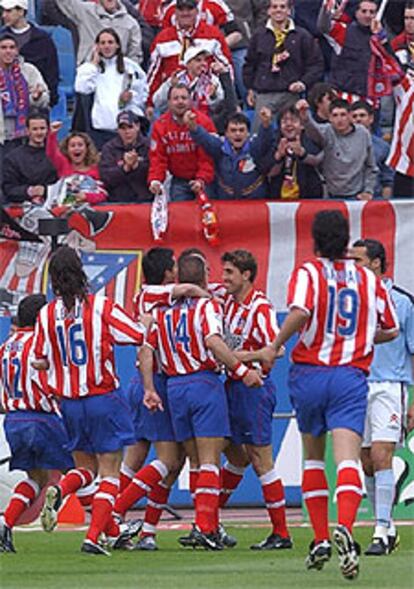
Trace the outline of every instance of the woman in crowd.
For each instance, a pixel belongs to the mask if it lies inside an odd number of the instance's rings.
[[[107,199],[107,193],[100,179],[98,164],[99,160],[99,155],[91,138],[85,133],[75,131],[66,136],[59,146],[57,138],[57,134],[62,125],[61,121],[50,124],[50,131],[47,138],[46,151],[47,155],[57,170],[59,178],[67,178],[64,188],[66,192],[62,200],[64,204],[79,204],[84,203],[97,204]]]
[[[117,129],[116,118],[119,112],[126,109],[133,111],[139,116],[143,116],[148,93],[148,87],[145,73],[139,65],[123,55],[119,36],[116,31],[111,28],[104,28],[97,36],[91,62],[85,63],[79,66],[75,81],[75,91],[84,95],[94,94],[91,109],[91,135],[99,149],[107,141],[114,137]]]

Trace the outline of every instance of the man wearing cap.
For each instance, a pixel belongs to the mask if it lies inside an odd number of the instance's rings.
[[[133,17],[129,15],[124,5],[118,0],[98,0],[98,2],[85,2],[81,0],[54,0],[60,11],[77,25],[79,34],[79,45],[77,55],[77,61],[78,65],[91,58],[96,36],[102,29],[110,27],[117,32],[121,40],[123,54],[138,63],[142,63],[142,36],[139,24]]]
[[[170,200],[175,201],[193,200],[199,192],[209,189],[214,177],[214,169],[213,162],[203,149],[195,143],[190,134],[190,130],[184,120],[184,114],[190,109],[195,115],[196,124],[200,125],[210,132],[216,132],[213,122],[201,112],[191,108],[191,99],[188,87],[183,84],[178,84],[170,88],[168,96],[168,111],[156,120],[152,129],[150,153],[150,167],[148,176],[149,188],[154,195],[160,193],[168,171],[171,175]]]
[[[224,92],[220,80],[211,70],[208,63],[210,52],[201,44],[198,46],[188,48],[184,56],[182,69],[180,69],[167,79],[158,89],[153,96],[154,107],[162,112],[166,111],[168,104],[168,93],[171,86],[180,83],[187,85],[190,91],[191,97],[195,108],[202,111],[205,115],[210,115],[210,110],[223,100],[224,96]]]
[[[148,155],[149,141],[142,133],[141,128],[144,119],[128,109],[119,113],[117,118],[118,132],[116,137],[104,144],[99,165],[101,178],[109,194],[108,202],[148,202],[152,198],[147,186],[147,178],[149,163]]]
[[[153,95],[163,82],[175,73],[183,61],[187,49],[191,46],[196,47],[201,45],[211,54],[210,61],[214,58],[227,65],[231,64],[231,52],[222,33],[217,27],[207,24],[206,21],[200,19],[197,7],[197,0],[177,0],[175,12],[176,24],[161,31],[155,38],[151,47],[151,58],[150,67],[148,72],[149,94],[148,106],[153,109]]]
[[[50,36],[45,32],[27,20],[28,4],[28,0],[1,0],[0,5],[2,21],[5,26],[0,30],[0,34],[6,33],[14,37],[21,56],[23,57],[25,61],[36,66],[42,75],[49,89],[50,95],[50,105],[54,106],[58,101],[59,66],[56,46]]]

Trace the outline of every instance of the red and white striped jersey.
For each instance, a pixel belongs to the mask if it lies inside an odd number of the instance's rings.
[[[226,298],[224,305],[224,328],[225,340],[230,349],[251,351],[260,349],[271,344],[275,340],[279,330],[278,328],[275,310],[272,305],[263,292],[255,289],[252,289],[243,301],[239,302],[231,295]]]
[[[134,317],[137,321],[140,315],[153,313],[152,312],[156,306],[169,306],[173,303],[172,294],[175,284],[171,283],[172,284],[160,285],[144,285],[136,295],[134,301]]]
[[[399,84],[394,87],[394,95],[396,106],[396,114],[392,142],[388,158],[386,164],[393,169],[402,174],[412,177],[414,177],[414,80],[406,75]]]
[[[73,309],[69,313],[60,297],[41,309],[35,329],[35,358],[45,358],[49,361],[48,384],[51,391],[56,395],[74,399],[111,392],[119,387],[119,380],[115,372],[114,345],[139,345],[143,343],[145,331],[142,325],[138,324],[118,305],[105,297],[89,295],[85,301],[77,300]]]
[[[148,337],[148,343],[153,349],[158,350],[163,371],[170,376],[177,375],[184,375],[206,370],[218,370],[218,364],[213,355],[206,345],[206,340],[213,335],[223,336],[222,311],[218,302],[212,299],[200,298],[187,298],[180,300],[168,307],[158,307],[153,311],[157,322]]]
[[[341,260],[331,261],[325,258],[319,258],[314,261],[305,263],[294,271],[290,280],[288,292],[288,308],[300,308],[310,315],[302,331],[299,340],[292,353],[292,360],[297,363],[305,363],[330,366],[351,365],[368,371],[372,358],[374,337],[378,325],[384,330],[393,330],[399,326],[394,307],[386,289],[379,278],[371,270],[357,267],[353,260]]]
[[[198,9],[200,20],[204,20],[207,24],[219,27],[234,21],[234,16],[228,5],[221,0],[199,0]],[[171,26],[176,26],[175,10],[176,8],[176,0],[174,0],[167,5],[161,18],[161,28],[165,28]]]
[[[30,365],[33,358],[34,328],[19,328],[0,348],[0,380],[1,404],[6,412],[19,411],[33,411],[51,413],[59,413],[56,401],[46,394],[47,386],[47,377],[45,372],[38,372]]]

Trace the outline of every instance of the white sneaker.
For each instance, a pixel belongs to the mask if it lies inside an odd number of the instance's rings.
[[[44,531],[48,532],[52,532],[55,528],[57,524],[58,511],[62,503],[60,487],[56,486],[51,486],[46,490],[45,501],[41,513],[40,517],[42,526]]]
[[[355,579],[359,573],[359,562],[360,546],[354,541],[352,535],[344,525],[338,525],[335,529],[333,535],[334,542],[338,552],[340,568],[343,576],[349,580]]]

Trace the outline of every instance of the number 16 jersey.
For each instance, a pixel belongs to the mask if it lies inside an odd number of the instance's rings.
[[[288,290],[288,305],[290,309],[297,308],[304,310],[309,317],[301,332],[299,340],[292,353],[292,360],[296,363],[302,363],[331,366],[350,365],[368,372],[372,358],[375,332],[378,326],[383,330],[394,330],[399,326],[394,307],[387,291],[377,276],[369,269],[357,267],[353,260],[339,260],[331,261],[325,258],[319,258],[314,261],[304,263],[294,271],[291,277]]]

